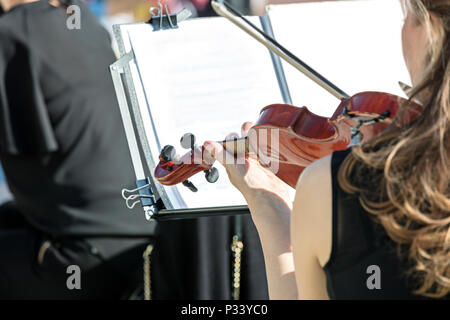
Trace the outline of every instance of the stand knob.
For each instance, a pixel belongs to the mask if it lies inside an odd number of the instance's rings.
[[[208,170],[205,170],[205,176],[206,180],[210,183],[214,183],[218,180],[219,176],[219,172],[217,168],[213,167]]]
[[[160,154],[161,159],[166,162],[174,161],[176,158],[176,151],[174,147],[170,145],[166,145],[162,150]]]
[[[181,146],[185,149],[193,149],[197,146],[194,144],[196,143],[196,139],[194,135],[191,133],[185,133],[180,140],[180,142]]]

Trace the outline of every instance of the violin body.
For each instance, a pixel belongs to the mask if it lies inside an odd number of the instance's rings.
[[[260,159],[264,159],[264,163],[269,163],[277,162],[275,174],[282,180],[295,189],[300,174],[307,166],[316,160],[329,155],[334,151],[347,149],[352,142],[352,133],[360,120],[364,121],[376,119],[373,124],[357,127],[363,144],[386,129],[397,114],[398,110],[407,100],[390,94],[375,92],[362,92],[347,99],[343,99],[331,118],[319,116],[311,112],[305,107],[296,107],[291,105],[279,104],[269,105],[262,109],[259,118],[251,130],[256,135],[256,139],[246,139],[245,152],[254,151]],[[211,168],[213,162],[207,155],[203,147],[201,148],[193,149],[175,162],[171,161],[165,161],[160,158],[160,162],[154,172],[155,178],[164,185],[174,185],[184,181],[193,175]],[[236,141],[223,141],[224,149],[231,150],[238,149]],[[411,121],[417,113],[412,113],[408,121]],[[416,105],[413,109],[418,111],[420,107]]]

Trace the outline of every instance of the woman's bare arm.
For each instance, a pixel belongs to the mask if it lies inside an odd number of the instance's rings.
[[[266,195],[259,199],[255,198],[248,201],[249,208],[252,214],[253,220],[258,231],[263,251],[270,299],[293,300],[297,298],[297,290],[295,278],[294,265],[291,247],[290,231],[290,221],[291,209],[289,205],[279,201],[273,201]]]
[[[291,242],[293,249],[293,254],[298,292],[298,299],[328,299],[325,274],[322,268],[328,260],[331,252],[332,236],[332,214],[331,156],[330,156],[317,161],[311,165],[304,171],[299,180],[295,199],[291,217]]]

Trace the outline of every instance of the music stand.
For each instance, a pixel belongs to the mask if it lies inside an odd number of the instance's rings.
[[[139,203],[143,208],[147,220],[153,219],[158,221],[197,218],[201,217],[249,214],[247,205],[201,208],[175,209],[165,189],[154,179],[153,172],[156,166],[154,152],[150,146],[145,129],[143,117],[148,115],[142,115],[137,96],[143,92],[142,83],[137,83],[133,79],[131,70],[136,64],[134,52],[123,35],[122,30],[127,24],[113,26],[114,35],[117,42],[120,58],[110,66],[110,69],[119,105],[136,179],[136,188],[131,190],[127,189],[122,190],[122,195],[130,208]]]

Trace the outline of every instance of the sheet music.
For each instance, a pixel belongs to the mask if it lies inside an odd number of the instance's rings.
[[[144,115],[147,113],[153,122],[148,119],[144,120],[156,162],[160,149],[167,144],[175,146],[180,156],[186,152],[179,144],[181,136],[188,132],[194,133],[200,146],[204,140],[221,140],[230,132],[240,132],[240,125],[246,120],[255,121],[262,107],[274,103],[282,103],[282,99],[268,51],[229,22],[222,18],[204,18],[187,21],[181,24],[179,29],[153,32],[148,24],[130,25],[126,27],[131,46],[135,55],[136,67],[133,73],[134,83],[142,82],[144,92],[137,92],[139,103]],[[175,208],[190,208],[241,205],[245,204],[243,197],[229,182],[225,171],[220,164],[215,164],[221,174],[219,180],[214,184],[207,183],[202,173],[189,179],[200,189],[196,194],[181,185],[166,188]],[[252,18],[255,24],[260,25],[258,18]]]
[[[387,0],[370,0],[344,1],[331,1],[269,6],[268,12],[274,32],[276,40],[302,60],[350,95],[366,90],[388,92],[405,97],[397,81],[409,82],[409,76],[403,59],[401,45],[401,31],[403,16],[399,1]],[[283,60],[283,65],[293,102],[297,106],[307,106],[312,112],[324,116],[331,116],[340,102]]]

